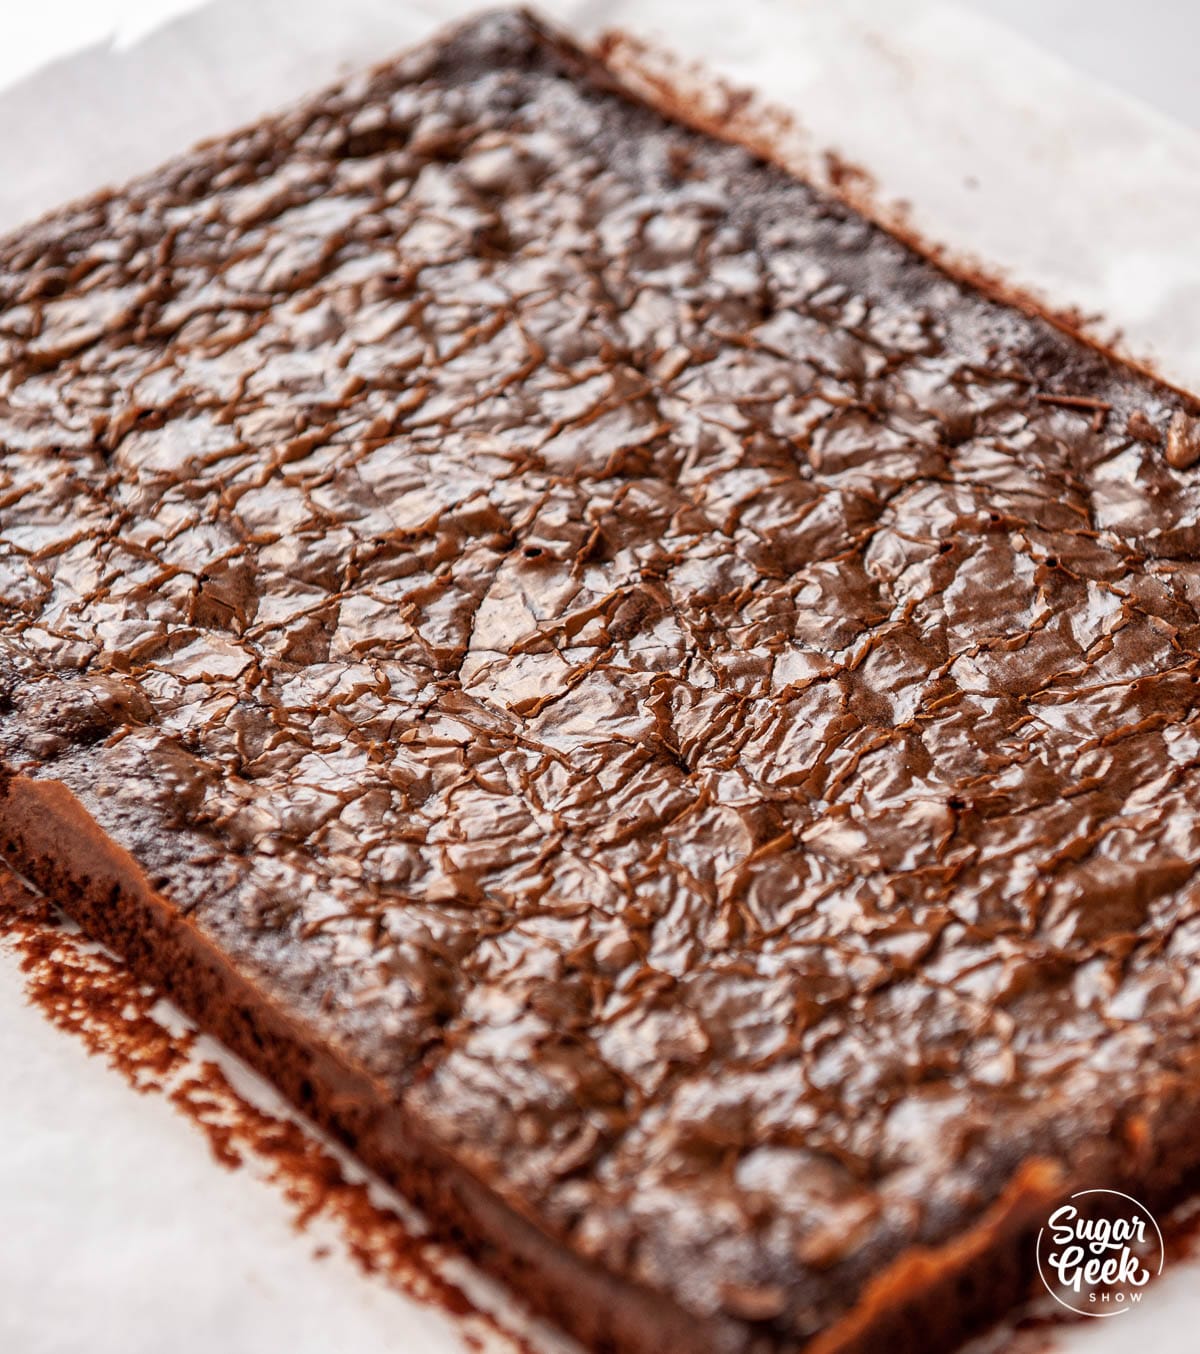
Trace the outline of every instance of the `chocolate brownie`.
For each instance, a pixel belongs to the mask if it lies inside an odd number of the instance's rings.
[[[627,97],[604,65],[524,15],[497,15],[0,242],[0,756],[0,840],[10,859],[528,1295],[594,1348],[636,1354],[945,1347],[1018,1294],[1033,1257],[1027,1234],[1068,1191],[1092,1184],[1165,1200],[1200,1159],[1200,819],[1200,440],[1194,405],[1035,317],[994,301],[784,172]]]

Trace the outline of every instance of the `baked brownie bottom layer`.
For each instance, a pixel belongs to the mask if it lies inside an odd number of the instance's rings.
[[[1197,426],[1186,402],[1041,322],[987,299],[785,174],[623,96],[603,67],[525,17],[500,15],[0,243],[3,848],[43,887],[587,1342],[619,1351],[938,1348],[1014,1297],[1033,1258],[1027,1235],[1062,1193],[1092,1184],[1164,1200],[1197,1161],[1200,793]]]

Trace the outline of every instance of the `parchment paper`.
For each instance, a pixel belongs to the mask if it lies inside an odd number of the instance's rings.
[[[1200,384],[1200,137],[1086,78],[1007,32],[940,0],[547,0],[540,9],[586,39],[613,25],[652,38],[792,112],[801,127],[792,151],[810,167],[830,148],[870,171],[884,200],[907,202],[915,229],[1062,305],[1101,315],[1128,352],[1193,390]],[[332,1237],[327,1259],[313,1259],[314,1238],[293,1232],[288,1211],[271,1186],[216,1167],[200,1134],[162,1099],[140,1096],[25,1004],[15,959],[0,946],[0,1354],[213,1354],[385,1354],[461,1354],[467,1347],[451,1322],[358,1272]],[[349,69],[421,40],[441,24],[480,7],[469,0],[219,0],[120,50],[101,46],[64,59],[0,93],[0,231],[66,199],[148,168],[195,140],[242,124]],[[1200,1265],[1177,1264],[1141,1307],[1115,1321],[1093,1321],[1055,1338],[1062,1348],[1089,1354],[1193,1350],[1200,1313]]]

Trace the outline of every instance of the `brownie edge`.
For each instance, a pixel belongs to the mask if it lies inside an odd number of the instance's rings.
[[[441,1150],[369,1075],[335,1057],[316,1035],[280,1008],[157,894],[134,859],[113,843],[63,785],[0,772],[0,852],[81,925],[88,936],[121,954],[139,978],[157,987],[189,1016],[273,1083],[299,1109],[424,1211],[433,1227],[592,1351],[626,1354],[768,1354],[799,1346],[737,1320],[694,1317],[661,1296],[630,1284],[565,1251]],[[947,1347],[999,1316],[1026,1293],[1030,1276],[1031,1242],[1050,1205],[1064,1194],[1062,1176],[1052,1162],[1030,1159],[980,1224],[940,1249],[916,1248],[874,1279],[846,1318],[805,1346],[813,1354],[870,1354],[885,1344],[905,1352]],[[986,1265],[987,1283],[976,1280]]]

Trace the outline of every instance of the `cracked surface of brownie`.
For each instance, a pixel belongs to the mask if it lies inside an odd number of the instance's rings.
[[[1137,1168],[1174,1112],[1197,1099],[1200,800],[1200,483],[1167,459],[1193,432],[1182,401],[1040,322],[984,298],[783,173],[619,97],[521,18],[499,17],[0,243],[0,589],[6,765],[65,785],[195,926],[329,1045],[371,1072],[495,1192],[565,1246],[701,1315],[726,1314],[785,1341],[842,1317],[870,1277],[912,1245],[942,1243],[976,1222],[1031,1152],[1062,1163],[1070,1178]]]

